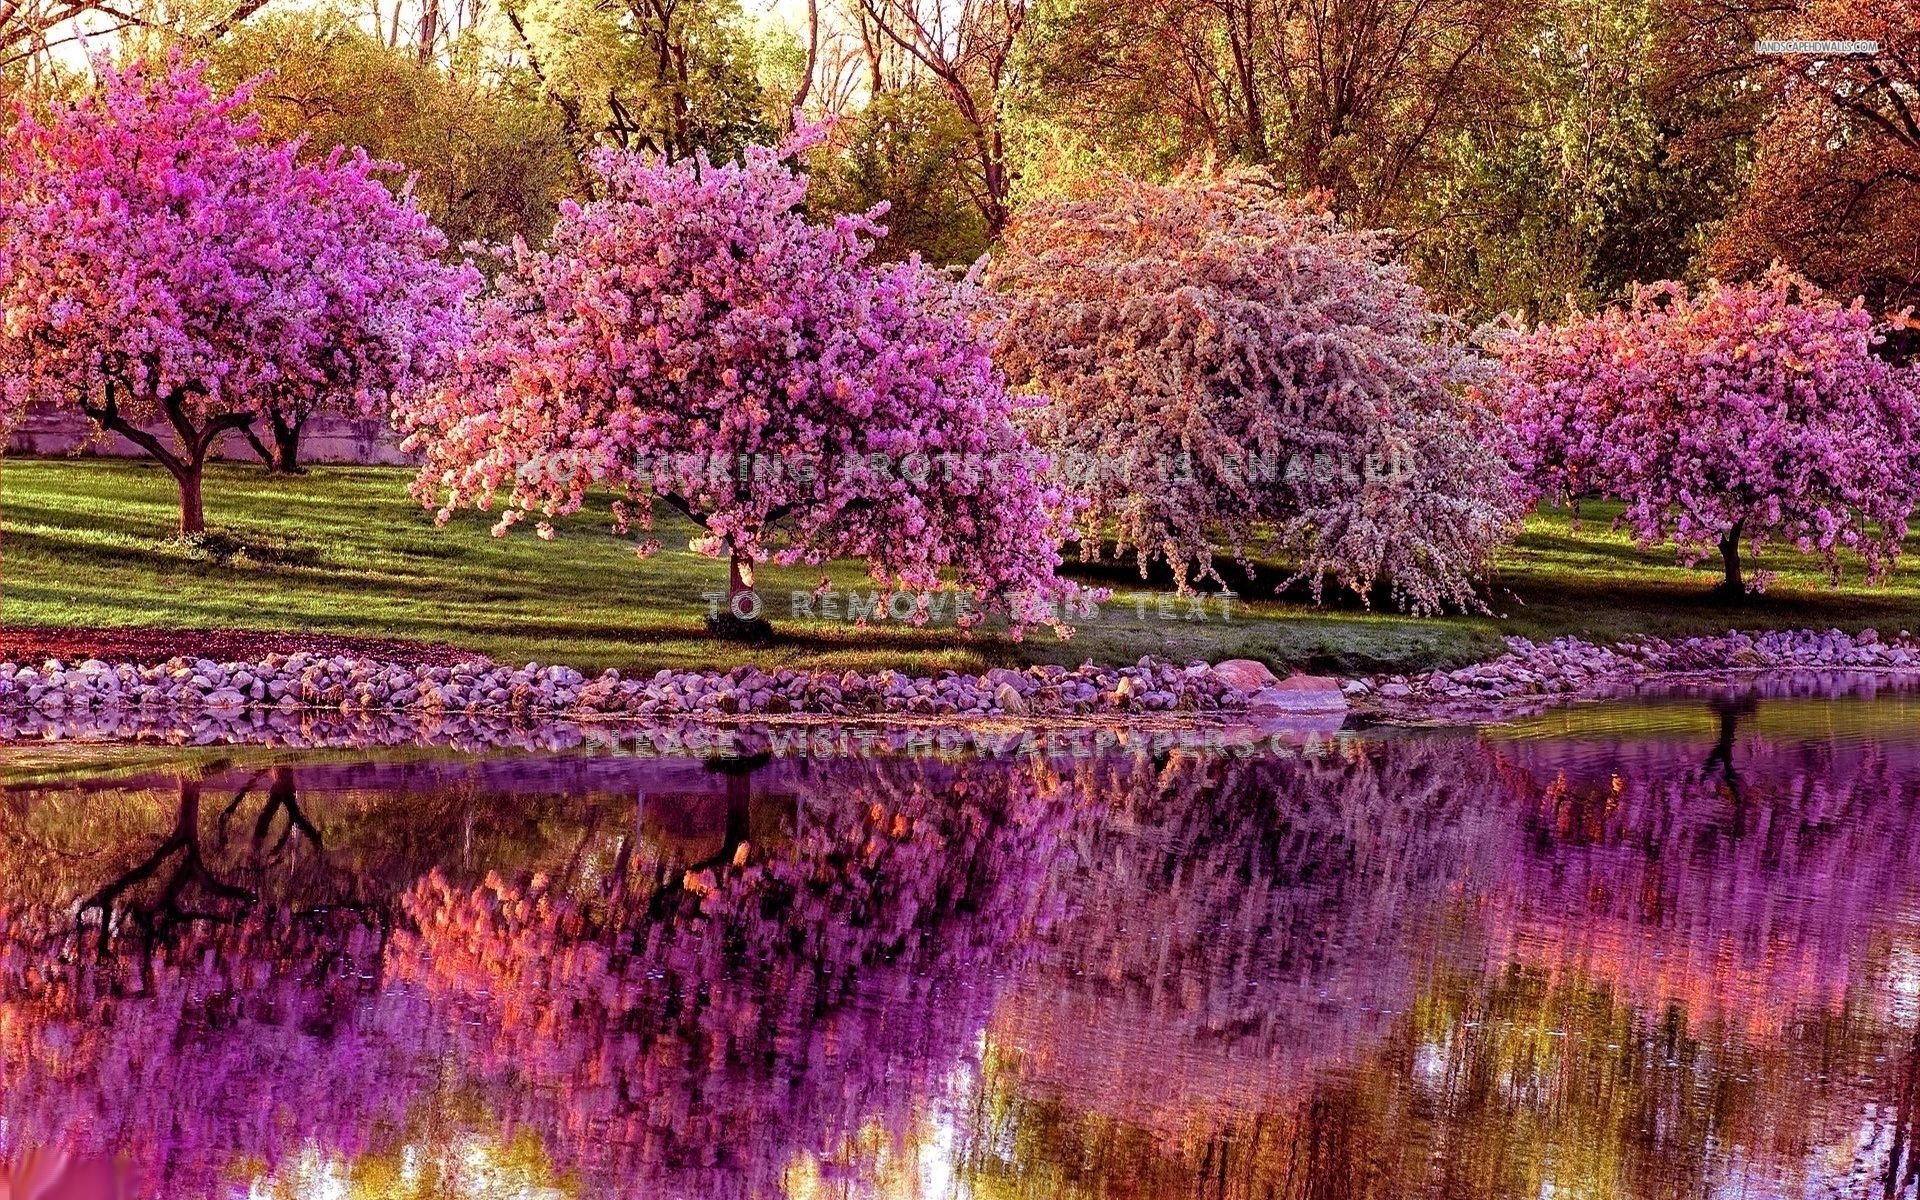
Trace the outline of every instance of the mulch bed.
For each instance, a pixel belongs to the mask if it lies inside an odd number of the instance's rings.
[[[111,663],[157,664],[173,657],[204,658],[222,662],[253,661],[270,654],[309,653],[329,656],[347,654],[421,665],[450,665],[486,657],[445,643],[423,643],[400,639],[335,636],[315,633],[148,627],[83,628],[78,627],[0,626],[0,661],[35,664],[53,657],[71,665],[91,657]]]

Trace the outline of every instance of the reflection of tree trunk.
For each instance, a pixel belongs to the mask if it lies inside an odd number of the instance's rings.
[[[768,753],[711,760],[706,769],[726,775],[726,813],[721,847],[716,853],[679,871],[675,879],[654,894],[649,906],[653,919],[664,917],[685,888],[690,878],[706,871],[721,872],[740,862],[743,848],[750,850],[753,803],[752,775],[771,759]]]
[[[1343,1088],[1335,1087],[1317,1088],[1304,1113],[1304,1129],[1298,1132],[1290,1150],[1287,1174],[1288,1194],[1298,1194],[1310,1200],[1331,1200],[1351,1194],[1344,1185],[1353,1163],[1353,1099]],[[1291,1186],[1297,1178],[1302,1186],[1295,1193]]]
[[[257,770],[211,821],[211,844],[201,833],[202,782],[198,778],[178,780],[179,806],[172,829],[151,854],[89,896],[78,908],[83,919],[90,910],[99,912],[102,951],[109,949],[112,937],[124,917],[151,938],[192,922],[240,923],[264,903],[297,920],[322,919],[339,910],[359,913],[375,927],[383,943],[391,926],[391,913],[368,900],[360,878],[349,874],[337,885],[331,878],[341,873],[325,857],[323,835],[299,803],[295,768],[282,765]],[[233,845],[229,835],[233,820],[262,780],[268,781],[265,801],[241,847]],[[215,861],[241,872],[251,888],[221,878],[209,864],[209,852]],[[285,854],[296,832],[313,846],[313,856]],[[157,881],[158,887],[135,900],[134,890]],[[209,910],[193,907],[209,898],[219,903]],[[268,884],[276,879],[286,886],[275,892]],[[303,907],[291,902],[296,895],[310,901]],[[224,770],[225,762],[207,770]]]
[[[276,817],[283,812],[287,815],[287,825],[270,851],[265,851],[264,857],[270,859],[278,856],[285,847],[294,831],[298,830],[309,839],[317,850],[324,849],[323,837],[305,814],[298,803],[292,767],[282,765],[273,768],[267,803],[256,822],[253,833],[253,857],[256,864],[262,860],[264,847]]]
[[[1751,715],[1757,708],[1757,699],[1749,694],[1734,700],[1716,699],[1710,702],[1710,707],[1718,716],[1718,734],[1714,748],[1710,751],[1703,765],[1703,775],[1709,777],[1717,773],[1723,782],[1727,797],[1733,806],[1736,820],[1735,835],[1742,833],[1745,813],[1742,791],[1742,783],[1734,763],[1734,751],[1740,719]]]
[[[1208,1138],[1199,1171],[1199,1195],[1228,1196],[1228,1176],[1230,1156],[1233,1148],[1233,1137],[1221,1134]]]
[[[255,894],[217,878],[205,864],[199,831],[201,788],[200,780],[183,778],[178,781],[179,803],[173,830],[149,856],[81,902],[80,911],[98,910],[101,915],[102,941],[104,945],[112,929],[112,909],[125,893],[159,874],[171,859],[179,858],[153,904],[135,914],[150,925],[157,926],[170,921],[208,916],[185,909],[181,904],[188,888],[195,884],[218,899],[250,902]]]
[[[752,797],[751,777],[746,773],[728,774],[726,820],[722,853],[729,862],[738,852],[738,848],[750,841]]]
[[[609,908],[616,912],[627,897],[633,849],[638,842],[637,838],[623,835],[619,842],[610,876],[613,882],[612,890],[609,894]]]
[[[722,846],[718,853],[688,868],[693,871],[732,865],[741,848],[750,841],[753,800],[752,774],[768,761],[770,756],[764,753],[734,758],[718,759],[708,764],[708,768],[726,775],[726,811]]]
[[[586,829],[582,833],[559,878],[563,890],[568,890],[577,882],[588,851],[597,835],[603,812],[596,806],[591,812]]]

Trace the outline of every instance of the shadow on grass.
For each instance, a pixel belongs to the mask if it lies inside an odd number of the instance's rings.
[[[1832,590],[1777,584],[1766,592],[1731,598],[1714,587],[1711,574],[1700,572],[1697,585],[1665,580],[1626,581],[1614,578],[1583,585],[1577,580],[1554,580],[1506,572],[1496,579],[1493,598],[1511,632],[1537,638],[1572,634],[1603,641],[1643,633],[1665,636],[1717,633],[1736,628],[1858,627],[1875,622],[1911,627],[1920,616],[1920,608],[1909,591]]]
[[[285,537],[246,529],[214,528],[195,535],[129,533],[117,531],[96,531],[92,537],[78,542],[29,528],[11,527],[6,530],[7,549],[14,554],[94,561],[117,568],[135,564],[152,570],[178,570],[191,567],[226,568],[249,566],[290,571],[301,569],[326,571],[330,564],[321,547]]]
[[[252,563],[267,566],[295,568],[324,568],[326,559],[318,547],[255,531],[215,528],[198,534],[182,535],[166,540],[168,544],[184,547],[190,557],[225,566],[241,563]]]
[[[1642,550],[1630,542],[1590,539],[1571,533],[1551,532],[1536,529],[1525,532],[1507,552],[1509,559],[1523,563],[1530,558],[1558,558],[1592,563],[1596,560],[1617,563],[1641,570],[1661,570],[1674,568],[1674,561],[1669,557],[1663,560],[1657,551]]]
[[[1317,602],[1309,579],[1291,579],[1296,568],[1266,560],[1255,560],[1250,573],[1244,565],[1230,558],[1214,557],[1214,570],[1226,581],[1231,595],[1244,602],[1274,602],[1305,607],[1330,615],[1356,615],[1403,616],[1395,609],[1390,588],[1383,583],[1364,596],[1327,580]],[[1144,578],[1133,560],[1084,563],[1070,557],[1064,562],[1059,574],[1080,584],[1109,588],[1120,597],[1134,591],[1171,592],[1177,584],[1172,571],[1162,560],[1152,563]],[[1223,593],[1218,583],[1191,577],[1188,582],[1190,592],[1203,597],[1217,597]]]

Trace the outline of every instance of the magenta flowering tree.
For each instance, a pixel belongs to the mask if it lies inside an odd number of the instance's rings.
[[[576,511],[594,486],[614,491],[616,527],[638,526],[643,558],[659,547],[650,535],[656,501],[701,527],[692,548],[730,562],[729,600],[735,617],[753,617],[753,566],[859,557],[883,589],[926,593],[947,579],[1013,616],[1016,628],[1067,588],[1055,579],[1065,502],[1041,481],[1045,468],[1015,424],[1016,404],[990,360],[991,329],[980,321],[975,293],[918,262],[871,263],[878,212],[815,223],[800,212],[808,182],[773,149],[751,148],[740,163],[658,162],[640,154],[606,151],[595,160],[606,198],[564,208],[547,249],[511,248],[475,340],[443,386],[402,410],[408,446],[427,458],[414,492],[444,520],[460,506],[503,507],[499,536],[533,510],[546,518]]]
[[[452,268],[441,260],[448,246],[444,235],[412,200],[410,181],[397,198],[380,176],[399,169],[337,146],[323,162],[297,170],[289,207],[298,207],[297,227],[287,234],[300,261],[304,332],[258,396],[269,443],[256,425],[248,427],[250,439],[272,470],[297,472],[299,443],[306,421],[319,411],[386,419],[397,396],[437,379],[471,331],[471,309],[481,281],[478,272],[464,264]]]
[[[208,456],[224,433],[251,429],[270,410],[294,426],[321,403],[373,408],[420,378],[461,336],[461,305],[479,281],[472,268],[439,263],[445,240],[409,198],[396,198],[376,177],[382,166],[356,154],[302,166],[296,142],[269,143],[241,110],[247,91],[219,97],[202,81],[200,68],[177,60],[102,69],[98,91],[40,116],[23,110],[12,133],[0,185],[0,357],[8,366],[0,385],[12,407],[34,402],[78,408],[103,432],[118,433],[158,460],[178,482],[182,533],[204,530],[201,475]]]
[[[1920,390],[1913,370],[1893,367],[1875,355],[1876,322],[1860,303],[1839,304],[1792,274],[1776,269],[1756,284],[1712,284],[1695,292],[1671,281],[1638,288],[1627,305],[1509,338],[1500,346],[1507,369],[1496,387],[1507,414],[1518,473],[1540,495],[1576,501],[1584,495],[1618,499],[1627,505],[1619,520],[1646,546],[1671,539],[1689,564],[1720,552],[1724,592],[1736,596],[1766,581],[1744,576],[1740,549],[1782,540],[1821,557],[1837,580],[1842,550],[1858,552],[1875,580],[1895,563],[1920,493]]]

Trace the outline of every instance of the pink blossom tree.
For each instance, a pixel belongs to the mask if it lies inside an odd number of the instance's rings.
[[[1538,495],[1574,500],[1591,495],[1626,502],[1620,520],[1645,546],[1672,539],[1690,565],[1719,550],[1725,575],[1719,589],[1735,597],[1766,582],[1744,576],[1740,550],[1783,540],[1804,553],[1818,553],[1837,580],[1843,549],[1862,555],[1870,578],[1878,579],[1895,563],[1920,493],[1920,390],[1913,370],[1893,367],[1875,355],[1876,322],[1860,303],[1844,305],[1822,295],[1806,281],[1776,268],[1758,283],[1708,286],[1694,292],[1672,281],[1641,287],[1624,306],[1507,338],[1501,346],[1506,369],[1495,390],[1508,416],[1517,470]]]
[[[194,66],[175,60],[102,69],[98,92],[43,115],[22,111],[11,137],[0,187],[0,361],[8,365],[0,385],[12,407],[34,402],[77,407],[104,433],[117,433],[159,460],[179,484],[181,532],[203,531],[202,474],[208,456],[224,433],[249,430],[270,407],[296,421],[320,403],[372,408],[419,379],[460,338],[462,301],[478,284],[473,268],[439,263],[445,240],[408,197],[396,198],[376,177],[383,164],[339,153],[309,166],[297,162],[298,143],[269,143],[242,109],[247,92],[217,97]],[[172,429],[171,443],[148,429],[158,421]]]
[[[445,236],[412,201],[410,181],[397,198],[380,177],[398,166],[370,161],[364,153],[336,147],[322,163],[299,170],[292,200],[305,209],[293,233],[304,270],[307,334],[260,395],[259,411],[272,438],[269,443],[250,425],[248,435],[273,471],[299,472],[298,447],[308,418],[323,411],[385,420],[396,396],[438,378],[471,329],[471,306],[481,279],[467,266],[451,268],[441,260],[447,248]]]
[[[1009,306],[997,359],[1014,384],[1049,394],[1052,404],[1031,414],[1035,439],[1060,463],[1062,483],[1088,502],[1077,524],[1082,557],[1098,559],[1110,537],[1117,555],[1167,562],[1183,590],[1194,577],[1222,583],[1214,558],[1231,555],[1250,576],[1256,554],[1290,558],[1318,599],[1327,580],[1365,596],[1384,582],[1396,604],[1421,613],[1484,607],[1473,590],[1519,518],[1492,415],[1465,393],[1486,367],[1401,268],[1387,260],[1383,235],[1340,229],[1330,216],[1284,197],[1264,172],[1193,169],[1162,185],[1115,175],[1094,180],[1078,194],[1035,201],[1022,210],[995,251],[987,279]]]
[[[702,529],[691,548],[730,562],[729,606],[735,618],[754,618],[753,566],[860,557],[883,589],[927,593],[946,578],[1022,623],[1067,587],[1055,579],[1064,499],[1041,481],[1045,467],[1014,422],[1017,405],[990,361],[991,329],[978,320],[976,293],[917,262],[871,263],[879,212],[813,223],[800,212],[808,182],[771,149],[751,148],[739,164],[689,160],[668,164],[634,153],[604,152],[595,160],[606,198],[564,208],[547,249],[511,248],[475,341],[443,386],[403,408],[406,445],[427,457],[414,492],[445,521],[456,507],[503,505],[497,536],[534,510],[547,517],[577,511],[594,486],[614,491],[617,529],[638,525],[642,558],[659,548],[650,535],[656,501]]]

